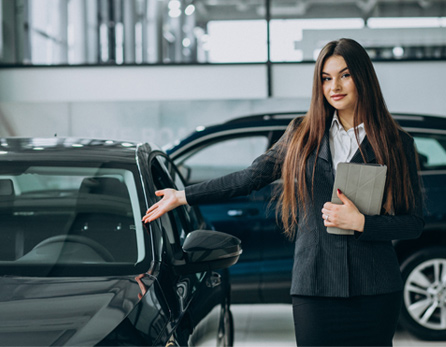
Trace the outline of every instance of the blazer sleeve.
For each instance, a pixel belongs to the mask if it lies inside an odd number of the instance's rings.
[[[408,164],[410,178],[414,193],[415,201],[415,205],[410,213],[402,215],[377,215],[373,216],[365,215],[365,223],[363,232],[355,232],[355,237],[361,241],[381,241],[401,239],[413,239],[419,237],[423,230],[424,225],[423,212],[423,203],[420,180],[418,174],[416,152],[413,139],[408,134],[402,134],[403,146]]]
[[[281,166],[284,156],[283,145],[285,136],[284,134],[275,145],[265,153],[253,161],[253,163],[246,169],[213,179],[185,187],[186,199],[189,205],[194,205],[203,203],[224,201],[233,197],[247,195],[254,190],[258,190],[281,177]]]

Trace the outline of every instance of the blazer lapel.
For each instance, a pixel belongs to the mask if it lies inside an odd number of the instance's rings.
[[[361,148],[363,151],[365,155],[368,164],[376,161],[375,153],[374,152],[368,140],[367,136],[366,136],[361,144]],[[352,163],[364,163],[361,153],[358,148],[351,160]]]
[[[318,155],[318,158],[320,158],[330,163],[332,163],[332,159],[331,154],[329,142],[329,135],[327,131],[324,135],[323,139],[322,139]]]
[[[327,191],[331,194],[332,187],[334,183],[334,173],[332,168],[333,166],[331,153],[329,141],[329,136],[328,132],[326,132],[321,142],[317,160],[318,159],[322,160],[318,160],[317,169],[315,175],[315,191],[322,187],[323,192],[320,193],[323,197]],[[324,188],[321,186],[326,186],[321,182],[326,182],[329,186]]]
[[[333,119],[333,115],[326,120],[324,137],[322,139],[318,155],[318,158],[320,158],[324,160],[330,164],[331,167],[332,165],[332,158],[330,149],[329,138],[329,133],[331,125]]]

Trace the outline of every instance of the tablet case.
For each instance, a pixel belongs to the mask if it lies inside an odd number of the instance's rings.
[[[379,215],[381,210],[384,190],[386,179],[387,166],[376,164],[338,163],[331,202],[337,204],[343,204],[337,195],[337,189],[339,189],[353,202],[360,212],[366,215]],[[327,227],[327,232],[332,234],[345,235],[353,235],[355,231],[351,230],[342,229],[335,227]]]

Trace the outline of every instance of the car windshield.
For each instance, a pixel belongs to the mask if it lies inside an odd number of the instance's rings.
[[[98,167],[31,165],[9,163],[0,169],[0,274],[20,274],[33,275],[33,268],[55,269],[59,267],[70,267],[72,273],[84,274],[84,272],[99,274],[91,269],[136,265],[147,258],[138,191],[134,173],[128,169],[109,167]]]

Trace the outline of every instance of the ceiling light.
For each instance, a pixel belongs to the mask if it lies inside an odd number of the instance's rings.
[[[185,10],[185,14],[189,16],[193,14],[195,11],[195,6],[192,4],[191,4],[187,6]]]

